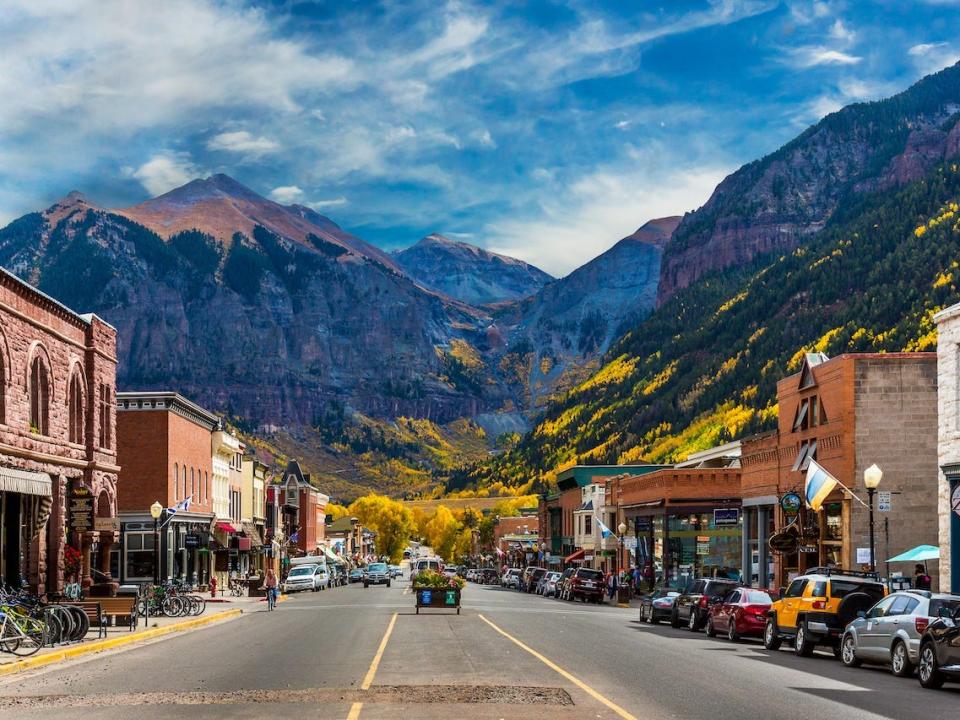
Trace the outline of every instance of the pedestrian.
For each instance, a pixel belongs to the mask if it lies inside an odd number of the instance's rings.
[[[272,611],[274,608],[277,600],[278,590],[278,581],[273,569],[269,567],[266,572],[266,577],[264,583],[266,589],[268,606],[268,611]]]
[[[930,590],[932,582],[931,578],[927,573],[923,564],[917,563],[915,567],[914,589]]]
[[[611,601],[615,595],[616,589],[616,576],[613,572],[608,572],[606,580],[607,584],[608,597]]]

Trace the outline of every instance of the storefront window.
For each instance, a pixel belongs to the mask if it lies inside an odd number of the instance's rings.
[[[130,580],[152,580],[154,575],[154,566],[155,548],[153,532],[127,532],[125,539],[125,556],[126,578]]]

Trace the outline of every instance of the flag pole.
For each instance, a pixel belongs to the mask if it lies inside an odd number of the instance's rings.
[[[860,498],[851,490],[840,481],[838,479],[834,478],[839,486],[848,493],[864,507],[869,509],[869,505]]]

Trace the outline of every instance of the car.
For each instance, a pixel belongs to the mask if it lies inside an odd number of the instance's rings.
[[[906,590],[890,594],[848,624],[841,642],[841,660],[847,667],[857,667],[864,663],[889,665],[894,675],[901,677],[911,677],[919,661],[921,639],[931,623],[938,618],[941,608],[948,608],[951,613],[960,608],[960,596],[930,592],[925,590]]]
[[[769,610],[764,632],[764,647],[769,650],[778,650],[784,640],[792,640],[795,653],[800,656],[809,656],[818,645],[829,645],[837,657],[841,657],[841,637],[847,625],[862,611],[866,610],[886,596],[887,591],[876,572],[849,571],[838,568],[817,567],[794,579]]]
[[[496,585],[500,584],[501,578],[500,574],[496,569],[490,568],[484,568],[480,572],[478,581],[486,585]]]
[[[521,571],[519,568],[509,568],[501,577],[501,586],[507,588],[517,588],[519,583]]]
[[[523,589],[525,592],[530,593],[535,592],[542,577],[544,577],[547,571],[543,568],[535,567],[525,578]]]
[[[561,576],[561,572],[551,571],[547,571],[543,576],[537,586],[537,593],[545,597],[552,597],[556,591],[556,583]]]
[[[949,606],[939,607],[937,618],[927,626],[921,639],[918,669],[918,678],[922,687],[929,689],[939,689],[947,681],[960,682],[960,608]]]
[[[314,574],[314,591],[319,591],[330,587],[330,576],[327,567],[324,565],[317,565]]]
[[[745,587],[731,590],[720,602],[714,603],[710,606],[705,627],[706,636],[713,637],[719,634],[724,635],[732,642],[745,637],[761,638],[764,632],[768,613],[774,599],[767,591]]]
[[[437,558],[419,558],[412,564],[411,569],[410,578],[411,582],[415,579],[417,574],[425,570],[428,570],[436,572],[441,572],[443,565],[441,561]]]
[[[725,578],[706,577],[693,580],[689,583],[684,591],[679,594],[675,600],[670,620],[671,626],[675,628],[685,625],[690,631],[697,632],[705,626],[710,605],[720,600],[739,585],[737,581]]]
[[[316,571],[320,566],[316,565],[297,565],[292,568],[284,582],[283,589],[285,593],[291,593],[305,590],[309,590],[313,591],[317,589],[316,585],[317,581],[315,577]]]
[[[579,598],[585,603],[589,600],[598,604],[602,602],[605,589],[603,572],[588,568],[577,568],[569,577],[568,581],[567,600],[574,601]]]
[[[391,578],[387,564],[382,562],[375,562],[368,564],[364,572],[363,583],[365,588],[375,584],[385,584],[388,588],[391,587]]]
[[[401,566],[392,564],[387,566],[391,577],[391,578],[402,577],[402,570]]]
[[[356,568],[351,570],[348,576],[348,582],[350,583],[361,582],[364,577],[364,570],[360,568]]]
[[[672,615],[674,602],[680,594],[679,590],[658,586],[651,592],[640,598],[639,619],[650,624],[656,624],[663,620],[669,620]]]

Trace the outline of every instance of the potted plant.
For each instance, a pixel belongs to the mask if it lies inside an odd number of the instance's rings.
[[[418,615],[421,607],[441,608],[455,608],[459,616],[461,592],[466,582],[458,576],[448,577],[442,573],[430,570],[423,570],[417,574],[413,584],[414,593],[416,600],[416,611]]]

